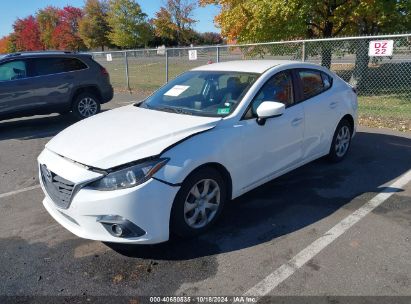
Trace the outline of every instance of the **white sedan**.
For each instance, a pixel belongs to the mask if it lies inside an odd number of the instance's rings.
[[[357,126],[357,97],[354,89],[329,70],[318,65],[288,61],[255,60],[251,61],[236,61],[212,64],[196,68],[181,75],[161,88],[143,102],[111,110],[74,124],[52,139],[38,158],[41,184],[46,196],[43,203],[48,212],[64,227],[79,237],[109,242],[150,244],[168,241],[170,232],[185,237],[199,234],[213,225],[219,216],[225,203],[273,179],[320,157],[327,156],[333,161],[341,161],[346,155]]]

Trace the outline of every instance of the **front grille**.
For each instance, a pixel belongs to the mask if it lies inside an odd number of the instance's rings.
[[[67,209],[70,205],[73,192],[75,184],[67,180],[52,172],[44,165],[40,165],[40,171],[43,184],[45,189],[55,205],[63,209]]]

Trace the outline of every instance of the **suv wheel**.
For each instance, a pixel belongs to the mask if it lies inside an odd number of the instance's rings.
[[[226,186],[224,181],[219,172],[212,168],[203,168],[194,172],[185,180],[175,198],[172,209],[171,216],[171,231],[181,237],[189,237],[197,235],[205,231],[214,224],[222,210],[227,197]]]
[[[86,92],[78,95],[75,99],[73,103],[72,109],[72,113],[79,119],[83,119],[94,115],[100,112],[100,103],[96,96],[91,93]]]

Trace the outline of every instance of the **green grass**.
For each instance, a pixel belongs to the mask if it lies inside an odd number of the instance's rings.
[[[402,131],[411,131],[411,95],[383,95],[381,96],[359,96],[359,110],[360,124],[371,127],[384,127]]]
[[[402,119],[411,119],[411,96],[386,95],[384,96],[359,96],[359,112],[363,115],[377,116],[384,117],[390,117]]]

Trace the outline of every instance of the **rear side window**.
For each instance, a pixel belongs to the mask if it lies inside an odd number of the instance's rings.
[[[314,70],[300,70],[298,73],[300,78],[303,92],[303,98],[306,99],[313,97],[330,88],[332,84],[332,78],[326,74],[322,72]]]
[[[79,60],[75,58],[37,58],[32,60],[33,65],[33,69],[35,76],[49,75],[67,72],[70,72],[85,69],[88,67],[84,63]]]
[[[1,64],[0,65],[0,81],[9,81],[26,78],[27,77],[27,73],[26,62],[22,60],[16,60],[14,61],[8,62]]]

